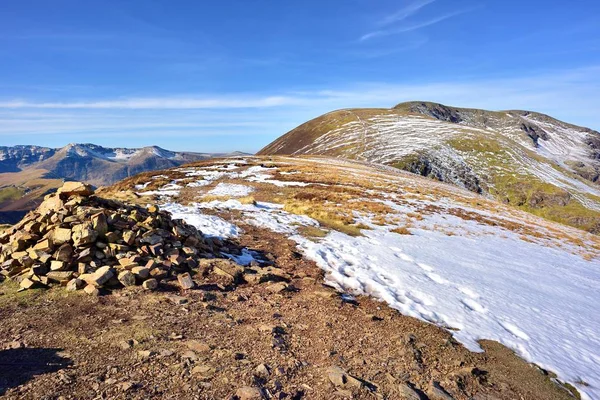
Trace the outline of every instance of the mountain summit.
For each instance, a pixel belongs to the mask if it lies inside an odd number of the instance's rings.
[[[452,107],[430,102],[407,102],[388,109],[348,109],[331,112],[303,124],[279,138],[261,150],[259,155],[324,155],[385,164],[459,186],[497,199],[538,215],[596,233],[600,232],[600,132],[569,124],[540,113],[525,111],[492,111]]]

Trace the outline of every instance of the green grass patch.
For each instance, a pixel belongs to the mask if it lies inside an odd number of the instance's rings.
[[[456,150],[462,152],[474,152],[479,153],[483,152],[494,153],[501,153],[505,151],[501,143],[497,140],[489,139],[482,136],[478,137],[466,138],[454,138],[447,141],[446,143]]]
[[[335,206],[327,206],[318,202],[304,201],[287,201],[284,206],[285,211],[298,215],[306,215],[318,221],[321,226],[347,234],[351,236],[362,236],[361,229],[369,229],[369,227],[361,224],[356,224],[353,217],[348,213]]]
[[[25,190],[15,187],[11,186],[9,187],[1,188],[0,191],[0,203],[19,199],[20,198],[25,194]]]
[[[0,307],[5,307],[16,304],[20,307],[28,307],[35,303],[38,299],[46,290],[41,288],[37,289],[32,289],[19,292],[19,285],[15,281],[9,280],[0,283],[0,300]]]
[[[490,191],[495,197],[504,202],[543,218],[588,231],[594,233],[600,233],[600,213],[590,209],[571,197],[568,192],[551,184],[543,182],[536,177],[523,175],[518,177],[497,175],[494,179],[494,188]]]

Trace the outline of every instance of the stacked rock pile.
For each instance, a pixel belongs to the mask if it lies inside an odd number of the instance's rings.
[[[54,194],[48,195],[38,209],[27,214],[23,220],[0,235],[0,280],[12,279],[18,282],[23,291],[37,286],[65,285],[68,290],[82,289],[91,294],[97,294],[102,287],[116,287],[140,285],[149,290],[156,289],[160,280],[177,278],[182,286],[194,285],[188,272],[198,266],[198,260],[205,258],[223,257],[221,253],[229,251],[219,239],[205,237],[194,227],[181,220],[172,220],[169,213],[159,210],[157,206],[141,207],[94,196],[94,191],[90,186],[79,182],[68,182]]]

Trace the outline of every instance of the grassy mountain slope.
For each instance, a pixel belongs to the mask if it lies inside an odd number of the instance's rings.
[[[600,171],[600,133],[562,122],[542,114],[525,111],[491,111],[457,108],[426,102],[401,103],[392,109],[352,109],[335,111],[312,120],[289,132],[264,148],[258,154],[325,155],[385,164],[457,185],[478,193],[486,194],[540,216],[596,233],[600,232],[600,186],[598,182]]]

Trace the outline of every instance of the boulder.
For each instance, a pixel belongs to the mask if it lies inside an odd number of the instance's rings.
[[[126,270],[119,273],[118,278],[119,282],[124,286],[127,287],[131,286],[135,286],[136,282],[136,278],[134,274],[130,271]]]
[[[92,274],[87,274],[84,279],[84,275],[81,276],[87,283],[96,287],[100,287],[106,283],[114,276],[114,272],[110,266],[105,266],[98,269]]]
[[[421,397],[418,392],[409,385],[406,383],[400,383],[397,388],[401,399],[408,400],[421,400]]]
[[[53,271],[64,271],[67,269],[67,265],[65,262],[61,261],[53,260],[50,264],[50,270]]]
[[[49,237],[38,242],[33,248],[34,250],[38,250],[47,253],[51,252],[53,249],[53,244]]]
[[[46,274],[46,276],[50,281],[67,284],[66,283],[73,277],[73,272],[71,271],[51,271]]]
[[[196,340],[190,340],[186,342],[186,346],[191,350],[197,353],[206,353],[210,351],[211,347],[207,344],[203,342]]]
[[[330,381],[334,386],[342,388],[353,388],[351,387],[359,388],[362,386],[362,382],[358,379],[354,377],[349,374],[344,370],[337,366],[332,366],[327,369],[327,376]]]
[[[57,190],[57,194],[59,195],[61,199],[67,199],[72,196],[77,196],[86,197],[94,194],[94,190],[92,189],[91,185],[80,182],[65,182],[62,187]]]
[[[53,257],[54,257],[55,260],[60,261],[65,263],[69,263],[70,262],[73,255],[73,250],[72,246],[68,243],[65,243],[59,247],[56,251]]]
[[[267,380],[268,379],[270,375],[270,371],[266,364],[260,364],[255,368],[254,373],[255,376],[261,379]]]
[[[200,268],[207,264],[212,266],[212,270],[215,274],[229,278],[234,281],[238,281],[242,276],[244,271],[243,267],[230,260],[221,259],[217,259],[209,260],[202,259],[200,262]]]
[[[127,230],[123,232],[123,237],[122,237],[125,244],[130,245],[132,245],[135,241],[136,237],[136,233],[130,230]]]
[[[98,296],[100,293],[99,289],[96,286],[92,285],[86,285],[83,291],[89,295],[94,296]]]
[[[158,286],[158,282],[156,279],[152,278],[143,282],[142,287],[147,290],[155,290]]]
[[[64,207],[64,204],[60,197],[53,194],[47,196],[43,202],[39,206],[37,211],[42,215],[46,215],[52,212],[58,211]]]
[[[132,267],[131,271],[138,279],[143,280],[147,279],[150,275],[150,272],[148,268],[139,266],[137,267]]]
[[[76,247],[93,243],[98,237],[98,234],[89,224],[85,223],[76,225],[72,228],[73,232],[72,235],[72,239]]]
[[[91,219],[93,229],[95,230],[100,237],[104,237],[108,231],[108,224],[106,216],[104,213],[99,213],[94,215],[93,215]]]
[[[427,392],[428,395],[431,400],[454,400],[454,397],[449,394],[440,384],[439,382],[433,381],[430,385],[429,389]]]
[[[23,278],[19,284],[20,288],[24,290],[33,288],[36,284],[36,282],[28,278]]]
[[[283,282],[278,282],[267,286],[267,290],[272,293],[281,293],[287,290],[288,290],[289,286],[287,283]]]
[[[64,243],[70,242],[72,234],[72,233],[71,229],[67,228],[62,228],[58,227],[53,230],[52,236],[52,240],[53,244],[58,245],[60,245]]]
[[[204,379],[208,379],[212,377],[216,372],[215,368],[205,364],[200,364],[202,365],[195,365],[191,372],[195,376]]]
[[[78,278],[76,278],[69,281],[66,286],[66,290],[69,291],[76,291],[81,289],[85,286],[85,282]]]

